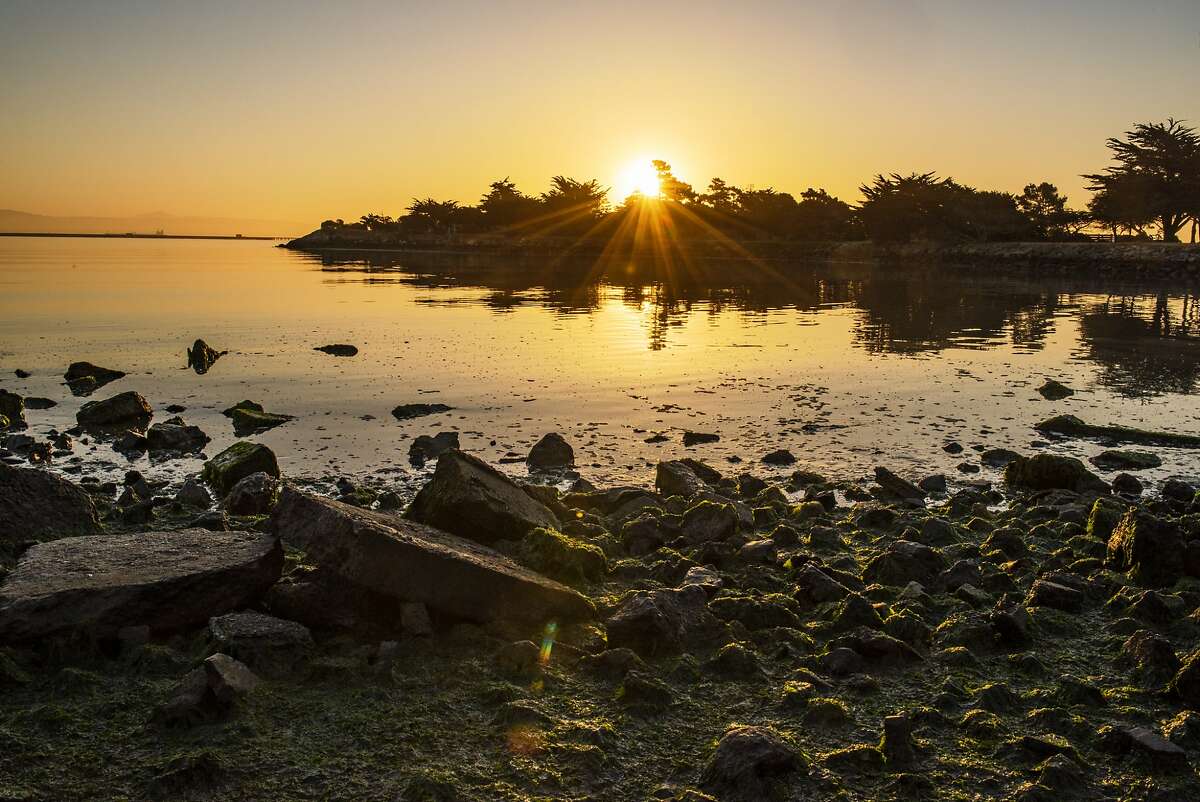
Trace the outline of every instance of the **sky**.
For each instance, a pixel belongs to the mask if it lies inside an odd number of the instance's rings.
[[[859,185],[877,172],[936,172],[982,188],[1016,191],[1031,181],[1052,180],[1081,207],[1087,199],[1079,173],[1100,171],[1108,162],[1104,141],[1139,122],[1182,117],[1200,125],[1200,0],[1019,0],[841,0],[774,2],[506,2],[307,2],[0,0],[0,207],[53,215],[124,216],[151,212],[306,222],[378,212],[397,216],[417,195],[476,202],[489,182],[508,176],[529,193],[541,192],[556,173],[611,185],[638,159],[663,158],[698,188],[717,175],[735,184],[800,192],[811,185],[856,203]]]

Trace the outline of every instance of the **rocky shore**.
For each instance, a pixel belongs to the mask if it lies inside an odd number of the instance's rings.
[[[1150,278],[1179,278],[1200,275],[1200,245],[1156,242],[1003,242],[973,243],[915,242],[910,243],[745,241],[732,248],[724,240],[673,242],[673,249],[692,258],[792,260],[807,262],[852,263],[911,268],[940,267],[967,270],[1043,271]],[[421,253],[531,255],[604,254],[609,245],[607,240],[582,240],[560,237],[505,238],[494,235],[464,235],[453,239],[409,241],[391,233],[343,228],[319,229],[283,244],[279,247],[318,254],[361,253]],[[659,255],[648,244],[643,255],[651,260]],[[622,259],[637,254],[622,252]]]
[[[415,497],[343,480],[332,495],[282,472],[270,448],[245,439],[207,460],[201,473],[173,488],[131,470],[121,486],[69,481],[37,465],[0,463],[0,791],[5,799],[755,800],[842,799],[1180,800],[1200,796],[1200,498],[1192,485],[1172,479],[1148,495],[1130,472],[1107,482],[1076,458],[987,452],[983,462],[1004,466],[1003,482],[898,475],[881,464],[870,481],[826,480],[817,455],[768,454],[767,464],[795,468],[782,482],[760,478],[748,463],[729,476],[693,458],[661,462],[653,487],[595,487],[575,469],[571,442],[551,432],[530,450],[520,482],[457,447],[456,438],[426,438],[417,451],[437,467]],[[149,405],[135,392],[84,405],[80,431],[144,435],[132,448],[199,449],[207,439],[179,419],[147,428]],[[1154,453],[1111,450],[1104,470],[1139,470]],[[281,425],[251,401],[227,411],[246,427]],[[1103,436],[1156,445],[1156,434],[1110,426]],[[102,368],[74,369],[81,392],[101,383]],[[20,430],[23,405],[5,398],[8,427]],[[1077,417],[1047,428],[1087,434]]]

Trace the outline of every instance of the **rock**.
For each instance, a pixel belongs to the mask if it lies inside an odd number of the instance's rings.
[[[921,479],[917,484],[920,489],[929,493],[945,493],[948,487],[946,477],[942,474],[934,474]]]
[[[815,605],[833,601],[840,601],[850,595],[851,591],[842,584],[814,566],[810,564],[804,566],[796,575],[796,589],[793,596],[796,600],[809,605]]]
[[[1162,587],[1173,585],[1183,574],[1184,541],[1179,527],[1137,508],[1130,508],[1114,529],[1108,541],[1105,564],[1114,569],[1128,572],[1135,581],[1146,585]]]
[[[674,460],[659,462],[656,468],[655,486],[658,493],[665,497],[678,495],[684,498],[690,498],[698,494],[709,490],[708,485],[697,475],[693,469],[682,461]]]
[[[1026,599],[1026,605],[1031,606],[1042,606],[1073,613],[1081,612],[1085,598],[1083,593],[1072,588],[1043,579],[1038,579],[1032,584]]]
[[[429,608],[472,621],[521,620],[542,624],[551,619],[563,621],[586,619],[595,615],[591,603],[575,591],[520,566],[500,554],[467,539],[403,518],[369,511],[303,493],[285,486],[271,518],[271,526],[288,544],[304,550],[309,559],[351,585],[400,602],[421,602]]]
[[[795,456],[789,451],[785,449],[780,449],[766,454],[762,459],[763,463],[776,466],[786,466],[794,464],[797,461]]]
[[[64,377],[72,394],[76,396],[86,396],[109,383],[125,376],[125,372],[99,367],[89,362],[74,362],[68,368]]]
[[[224,510],[232,515],[244,516],[269,514],[278,496],[279,483],[276,478],[265,472],[255,472],[241,479],[235,484],[226,497],[223,503]]]
[[[1042,397],[1048,400],[1061,400],[1067,397],[1074,395],[1075,391],[1069,387],[1053,379],[1048,379],[1036,390]]]
[[[222,495],[226,494],[241,480],[255,473],[262,472],[277,478],[281,475],[276,458],[272,450],[263,444],[241,441],[235,443],[205,463],[200,476]]]
[[[910,482],[901,478],[883,466],[876,466],[874,470],[876,482],[889,494],[901,499],[925,499],[926,492]]]
[[[418,492],[406,514],[410,519],[487,545],[502,540],[519,540],[535,528],[559,529],[559,523],[550,509],[536,501],[508,478],[478,458],[457,450],[450,450],[441,456],[431,480]]]
[[[944,557],[937,551],[927,546],[909,541],[900,540],[893,543],[887,551],[871,560],[863,570],[863,580],[868,583],[876,583],[901,587],[914,580],[927,587],[934,585],[947,566]]]
[[[143,428],[153,414],[151,407],[141,395],[133,391],[128,391],[106,399],[85,403],[76,414],[76,418],[80,425],[100,427],[133,426]]]
[[[1196,711],[1200,711],[1200,649],[1196,649],[1186,656],[1183,660],[1180,668],[1168,685],[1168,692],[1190,709]]]
[[[652,553],[669,540],[679,535],[678,525],[672,526],[658,517],[651,515],[645,515],[626,522],[620,530],[621,541],[630,556],[642,556]]]
[[[700,788],[722,800],[756,802],[774,797],[771,787],[775,781],[805,770],[807,766],[804,756],[769,727],[735,725],[726,730],[700,775]]]
[[[358,355],[358,347],[348,344],[329,344],[313,348],[314,350],[338,357],[352,357]]]
[[[883,723],[883,733],[879,748],[887,764],[892,767],[904,767],[912,764],[916,757],[912,735],[912,723],[910,717],[903,715],[885,716]]]
[[[1092,457],[1088,460],[1098,468],[1105,471],[1136,471],[1156,468],[1162,465],[1161,459],[1155,454],[1148,452],[1121,450],[1107,450],[1098,455]]]
[[[423,403],[401,404],[392,410],[392,415],[397,419],[402,421],[424,416],[450,411],[454,408],[444,404],[438,403],[429,404]]]
[[[25,401],[22,396],[0,388],[0,417],[7,422],[0,425],[0,429],[17,430],[27,428],[27,424],[24,415]]]
[[[248,400],[244,400],[225,410],[221,413],[232,420],[236,437],[242,437],[271,429],[294,419],[294,416],[289,415],[265,412],[261,405]]]
[[[203,509],[209,508],[212,503],[212,497],[202,483],[193,477],[189,477],[180,488],[175,497],[176,501],[183,505]]]
[[[24,404],[26,409],[41,410],[53,408],[57,406],[58,402],[52,399],[43,397],[24,397]]]
[[[1128,473],[1121,473],[1112,479],[1112,487],[1113,491],[1124,495],[1137,496],[1141,495],[1144,489],[1140,480]]]
[[[519,560],[526,566],[547,576],[570,585],[578,585],[601,580],[607,572],[607,563],[604,553],[596,546],[575,540],[552,529],[539,528],[531,531],[523,538],[518,550]]]
[[[205,374],[219,358],[228,352],[224,351],[219,352],[212,348],[202,339],[197,339],[191,348],[187,350],[187,367],[192,368],[198,376]]]
[[[199,452],[210,442],[210,438],[197,426],[187,425],[179,418],[174,418],[165,422],[151,425],[146,433],[146,445],[149,451],[157,456],[168,454],[190,454]]]
[[[541,651],[537,644],[527,640],[508,643],[501,647],[495,657],[497,665],[503,673],[520,678],[528,679],[534,677],[540,672],[541,664]]]
[[[574,453],[572,448],[559,433],[547,433],[531,448],[526,460],[529,470],[556,470],[566,468],[574,465]]]
[[[1084,494],[1106,494],[1110,491],[1107,484],[1083,465],[1077,458],[1048,454],[1038,454],[1031,458],[1019,457],[1006,466],[1004,478],[1008,485],[1029,490],[1065,489]]]
[[[717,503],[710,501],[703,501],[692,506],[684,513],[681,524],[681,533],[688,542],[696,544],[725,539],[737,531],[739,520],[737,512],[733,505]]]
[[[459,432],[441,432],[431,437],[427,435],[419,435],[410,446],[408,455],[410,463],[418,467],[423,466],[427,460],[439,458],[443,453],[460,447]]]
[[[720,440],[719,434],[703,433],[687,431],[683,434],[682,442],[685,447],[716,442]]]
[[[70,631],[83,631],[94,637],[109,637],[129,625],[145,625],[156,631],[168,632],[202,624],[213,616],[248,605],[279,578],[284,556],[276,538],[255,533],[216,533],[196,528],[176,531],[73,537],[35,545],[28,549],[0,588],[0,635],[13,639],[33,639]]]
[[[203,665],[208,687],[219,704],[230,705],[238,699],[252,692],[260,683],[259,678],[243,663],[225,654],[217,653],[206,658]]]
[[[980,455],[980,461],[986,466],[998,468],[1004,467],[1020,457],[1021,455],[1016,452],[1007,449],[999,448],[984,450]]]
[[[1034,426],[1039,432],[1067,437],[1088,437],[1101,438],[1113,441],[1173,447],[1200,447],[1200,436],[1141,430],[1123,426],[1087,424],[1075,415],[1059,415],[1048,419]]]
[[[606,622],[609,648],[628,648],[643,657],[679,653],[691,642],[708,638],[721,626],[707,608],[707,593],[699,585],[688,585],[678,589],[631,592],[624,597]]]
[[[298,623],[257,612],[244,611],[231,613],[211,618],[208,624],[208,636],[212,647],[245,663],[258,673],[268,676],[285,676],[298,670],[313,649],[313,640],[308,628]]]
[[[1171,681],[1182,666],[1169,641],[1147,630],[1137,630],[1122,645],[1121,654],[1122,662],[1132,667],[1134,679],[1142,686],[1148,688],[1161,688]]]
[[[0,543],[12,544],[29,540],[41,540],[59,536],[99,534],[100,530],[97,512],[90,495],[76,485],[44,470],[29,468],[16,468],[0,463]]]

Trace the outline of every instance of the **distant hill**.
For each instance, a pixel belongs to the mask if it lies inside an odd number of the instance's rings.
[[[288,237],[302,234],[311,229],[311,224],[284,221],[176,216],[159,212],[129,217],[65,217],[34,214],[15,210],[0,209],[0,232],[49,233],[123,233],[152,234],[161,230],[164,234],[181,235],[231,235]]]

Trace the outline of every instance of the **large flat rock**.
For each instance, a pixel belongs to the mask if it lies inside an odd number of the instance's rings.
[[[60,536],[96,534],[100,531],[96,509],[89,495],[79,487],[43,469],[11,467],[0,462],[0,542],[18,542]]]
[[[275,536],[241,532],[213,532],[197,528],[178,531],[72,537],[35,545],[28,550],[0,588],[0,638],[25,639],[80,630],[99,638],[111,635],[124,626],[144,625],[161,632],[202,625],[211,617],[247,606],[279,578],[283,560],[282,548]]]
[[[552,619],[567,621],[593,617],[593,604],[578,592],[523,567],[495,551],[470,540],[404,518],[372,512],[286,487],[272,515],[273,530],[288,544],[301,549],[320,566],[359,588],[404,601],[423,603],[436,610],[472,621],[510,620],[543,623]]]

